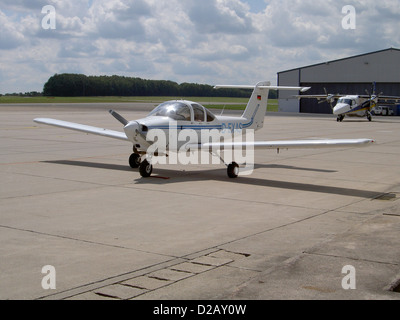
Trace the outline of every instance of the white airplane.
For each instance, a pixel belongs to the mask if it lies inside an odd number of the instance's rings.
[[[374,107],[382,103],[388,104],[392,104],[400,102],[400,97],[376,95],[376,85],[374,82],[373,87],[373,92],[371,96],[366,89],[368,95],[353,95],[331,94],[326,93],[325,95],[300,95],[295,97],[300,98],[316,98],[320,103],[327,102],[330,104],[333,111],[333,114],[337,116],[337,122],[342,122],[345,116],[352,117],[352,116],[359,117],[366,117],[370,121],[372,120],[371,111]],[[333,103],[336,99],[337,101],[336,105],[333,105]]]
[[[274,149],[305,148],[352,147],[367,146],[375,141],[368,139],[330,139],[263,141],[252,141],[238,142],[234,141],[222,142],[210,142],[208,135],[205,141],[201,140],[203,136],[200,132],[204,130],[213,130],[219,132],[231,130],[232,135],[239,130],[243,134],[248,130],[258,130],[263,127],[269,93],[269,89],[282,90],[299,90],[303,92],[309,89],[304,87],[283,87],[271,86],[269,82],[259,82],[256,86],[242,85],[238,86],[226,85],[215,86],[215,88],[233,88],[254,89],[243,114],[237,117],[229,116],[216,116],[200,104],[191,101],[181,100],[168,101],[159,105],[144,118],[132,121],[128,121],[113,110],[108,111],[123,124],[124,132],[120,132],[81,124],[46,118],[35,118],[35,122],[126,141],[133,143],[133,152],[129,159],[129,163],[132,168],[138,168],[142,177],[149,177],[153,171],[152,160],[153,156],[167,156],[172,152],[199,150],[207,151],[214,155],[217,149],[217,154],[227,167],[227,173],[230,178],[236,178],[239,173],[239,165],[233,161],[228,164],[222,159],[218,152],[222,150],[235,148]],[[179,132],[190,129],[196,132],[197,141],[168,141],[171,127]],[[166,147],[164,151],[154,151],[153,141],[148,138],[152,130],[161,130],[165,132],[166,142]]]

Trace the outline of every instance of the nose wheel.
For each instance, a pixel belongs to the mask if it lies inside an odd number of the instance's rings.
[[[142,177],[150,177],[152,173],[153,167],[150,162],[146,159],[144,161],[140,163],[139,170],[140,173]]]
[[[342,122],[344,118],[344,116],[343,115],[339,115],[337,118],[337,122]]]

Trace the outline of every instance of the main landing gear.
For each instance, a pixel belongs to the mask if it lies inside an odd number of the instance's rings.
[[[137,168],[139,167],[141,163],[141,159],[140,155],[136,153],[132,153],[130,157],[129,158],[129,164],[131,168]]]
[[[137,153],[132,153],[130,157],[129,158],[129,163],[130,167],[135,169],[139,167],[139,172],[142,177],[150,177],[152,173],[153,167],[151,163],[148,159],[141,160],[141,155]],[[233,179],[238,177],[239,173],[239,165],[235,162],[233,162],[228,165],[227,166],[227,174],[229,178]]]
[[[235,162],[231,162],[227,167],[227,173],[229,178],[237,178],[239,174],[239,165]]]

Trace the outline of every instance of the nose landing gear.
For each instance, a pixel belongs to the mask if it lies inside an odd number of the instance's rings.
[[[344,118],[344,115],[339,115],[337,118],[337,122],[342,122]]]

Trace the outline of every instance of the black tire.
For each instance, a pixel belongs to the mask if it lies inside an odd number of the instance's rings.
[[[239,173],[239,165],[237,163],[233,162],[232,163],[228,165],[227,172],[229,178],[237,178]]]
[[[152,166],[147,160],[145,160],[140,164],[139,169],[139,171],[142,177],[149,177],[151,176],[153,167]]]
[[[141,160],[140,155],[135,153],[132,153],[130,157],[129,158],[129,164],[131,168],[138,168],[140,166]]]

